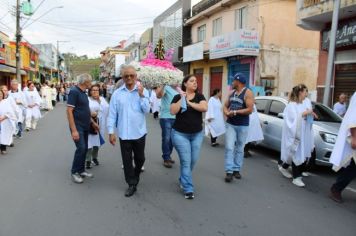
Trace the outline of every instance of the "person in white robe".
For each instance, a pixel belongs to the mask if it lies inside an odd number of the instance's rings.
[[[106,122],[108,114],[109,109],[109,105],[105,99],[99,95],[100,87],[97,83],[96,85],[93,85],[89,91],[89,105],[92,117],[96,117],[99,127],[99,132],[96,134],[89,132],[88,139],[88,149],[86,157],[86,168],[89,169],[92,167],[92,162],[95,165],[99,165],[98,154],[100,145],[102,147],[107,132],[106,127]]]
[[[161,104],[161,99],[157,98],[156,92],[154,88],[151,93],[150,99],[150,103],[152,114],[153,112],[154,119],[158,119],[159,115],[160,108]]]
[[[299,187],[304,187],[305,185],[302,179],[302,174],[305,167],[306,158],[305,151],[307,147],[308,147],[306,143],[310,141],[310,138],[306,136],[306,118],[308,114],[313,114],[313,110],[307,109],[303,102],[307,95],[307,88],[303,83],[294,87],[292,91],[290,96],[290,100],[283,113],[283,118],[284,122],[282,130],[281,149],[281,160],[283,163],[283,165],[279,167],[280,172],[287,178],[293,177],[293,181],[292,183]],[[287,170],[290,163],[292,166],[292,177]]]
[[[226,132],[221,100],[221,96],[222,94],[220,89],[214,89],[211,97],[208,102],[208,111],[206,112],[205,121],[205,134],[208,135],[210,134],[211,140],[211,146],[216,146],[220,144],[216,142],[218,137],[222,135]]]
[[[333,111],[337,114],[342,117],[344,116],[346,112],[346,107],[347,109],[346,104],[346,94],[342,93],[339,97],[339,101],[338,102],[334,104],[333,109]]]
[[[260,121],[259,119],[257,110],[256,105],[254,105],[253,110],[253,111],[250,115],[250,120],[248,134],[244,151],[244,157],[246,158],[251,156],[251,153],[250,155],[249,150],[252,144],[255,143],[255,144],[260,142],[264,140],[264,137]]]
[[[9,94],[8,87],[6,85],[2,85],[1,87],[0,85],[0,90],[4,93],[7,104],[8,103],[16,117],[16,119],[13,123],[14,128],[13,131],[13,136],[14,136],[18,133],[17,126],[17,120],[19,119],[19,115],[21,111],[17,105],[13,97],[10,97]]]
[[[9,97],[13,98],[18,108],[19,114],[18,112],[17,129],[17,137],[20,138],[22,137],[23,126],[25,115],[26,110],[27,106],[26,99],[24,93],[19,89],[19,85],[17,80],[12,80],[11,83],[11,89],[9,92]]]
[[[48,86],[48,82],[46,81],[44,85],[41,88],[42,103],[43,109],[48,110],[53,110],[52,101],[52,89]]]
[[[336,180],[336,182],[332,185],[330,193],[330,197],[337,202],[341,202],[343,201],[341,193],[356,176],[356,114],[356,91],[352,97],[347,111],[346,112],[340,127],[340,129],[330,158],[330,162],[333,166],[333,171],[340,171],[340,173]]]
[[[35,130],[36,129],[38,120],[41,118],[40,106],[41,104],[41,98],[38,93],[35,89],[35,87],[33,83],[28,84],[29,88],[25,93],[26,101],[28,106],[26,112],[26,131],[28,131],[31,129]]]
[[[0,91],[0,146],[1,154],[6,154],[6,147],[12,144],[13,140],[13,136],[15,128],[15,124],[17,120],[17,118],[14,111],[9,102],[5,99],[5,95],[4,92]]]

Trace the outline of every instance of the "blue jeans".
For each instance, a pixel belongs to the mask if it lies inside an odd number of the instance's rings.
[[[85,164],[86,156],[88,148],[88,131],[83,131],[85,130],[78,129],[79,136],[79,140],[77,141],[75,141],[76,149],[73,160],[71,172],[72,174],[77,173],[81,173],[85,171]]]
[[[244,157],[244,148],[248,133],[248,126],[235,126],[227,123],[226,125],[225,142],[225,172],[228,173],[232,173],[235,171],[239,171],[242,169]]]
[[[171,154],[173,150],[172,137],[172,127],[175,121],[175,119],[165,118],[161,118],[160,120],[160,124],[162,132],[162,156],[163,160],[170,160],[171,158]]]
[[[203,131],[196,133],[190,134],[186,133],[182,133],[172,129],[172,139],[173,145],[177,151],[180,159],[180,177],[179,179],[185,193],[194,192],[194,188],[192,178],[192,172],[196,163],[199,158],[200,150],[203,139]]]

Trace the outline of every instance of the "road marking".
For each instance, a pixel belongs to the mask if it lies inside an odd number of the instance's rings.
[[[354,193],[356,193],[356,189],[350,188],[352,187],[347,187],[346,190],[348,190]]]

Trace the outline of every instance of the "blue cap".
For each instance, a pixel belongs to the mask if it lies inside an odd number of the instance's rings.
[[[233,80],[236,80],[244,84],[248,83],[247,82],[247,79],[245,75],[241,73],[237,73],[233,76]]]

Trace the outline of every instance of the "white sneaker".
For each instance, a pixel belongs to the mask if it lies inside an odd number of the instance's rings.
[[[305,177],[309,177],[311,175],[306,172],[302,172],[302,176]]]
[[[75,173],[71,175],[72,179],[73,182],[79,184],[83,183],[84,180],[83,179],[79,173]]]
[[[300,177],[293,179],[292,183],[297,186],[300,187],[305,187],[305,186],[304,182],[303,182],[301,177]]]
[[[81,173],[80,172],[80,176],[83,178],[92,178],[95,176],[93,174],[85,171]]]
[[[280,167],[278,168],[280,172],[281,172],[283,176],[289,179],[293,178],[292,177],[292,176],[288,170],[283,168],[282,166],[278,166]]]
[[[145,171],[145,167],[143,166],[142,165],[141,172],[144,172]]]

